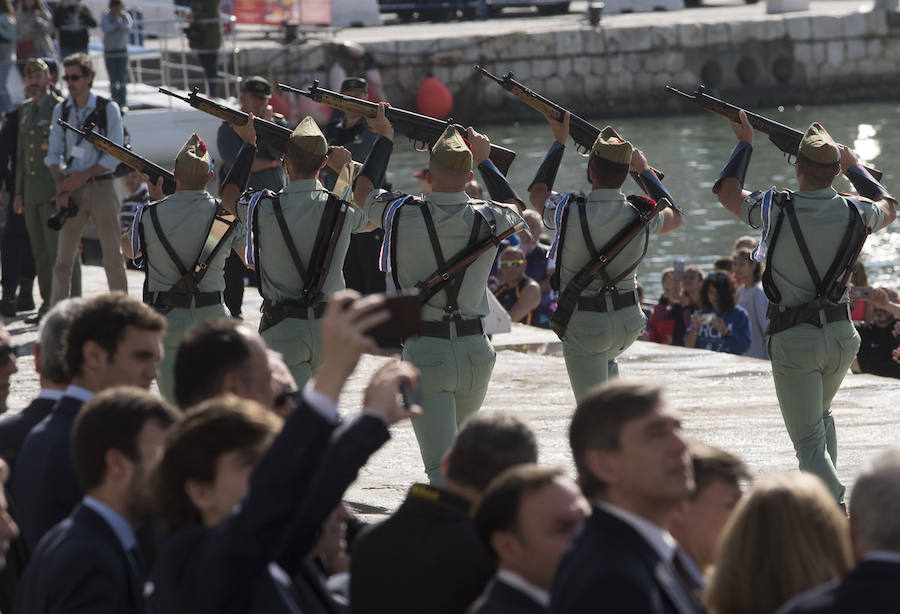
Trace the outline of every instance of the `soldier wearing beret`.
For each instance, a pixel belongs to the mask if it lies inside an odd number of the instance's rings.
[[[752,150],[753,130],[742,110],[739,123],[730,124],[739,141],[713,188],[724,208],[747,224],[763,230],[760,245],[751,256],[756,260],[767,260],[762,284],[770,300],[769,350],[776,392],[785,424],[799,460],[800,469],[819,475],[837,501],[842,504],[845,490],[836,472],[837,444],[830,404],[858,350],[860,339],[850,319],[846,283],[841,274],[853,265],[866,235],[895,221],[897,201],[860,165],[852,151],[836,143],[822,126],[815,122],[804,134],[797,154],[796,175],[799,191],[781,191],[751,192],[742,189]],[[841,195],[832,187],[833,179],[843,171],[860,196]]]
[[[555,257],[558,288],[562,292],[579,271],[622,230],[637,220],[640,213],[621,190],[630,171],[638,173],[654,199],[674,200],[662,185],[641,151],[619,137],[613,128],[606,126],[592,146],[587,168],[591,191],[585,198],[558,198],[552,190],[569,133],[568,114],[562,123],[548,119],[555,139],[529,187],[530,202],[542,216],[546,227],[557,232],[549,257]],[[681,226],[681,216],[677,209],[665,209],[613,259],[582,292],[562,339],[565,362],[575,398],[579,401],[590,388],[618,375],[616,357],[627,349],[644,329],[646,321],[637,296],[635,271],[647,250],[650,233],[666,234]]]
[[[307,115],[293,131],[285,155],[285,164],[290,182],[279,192],[251,191],[238,201],[234,196],[223,195],[223,205],[243,223],[247,233],[245,261],[254,264],[260,281],[260,291],[264,299],[260,332],[270,348],[281,353],[299,387],[304,386],[321,363],[323,358],[320,320],[329,297],[345,287],[341,268],[352,233],[367,232],[374,228],[361,211],[350,207],[337,196],[332,196],[316,178],[326,163],[342,167],[351,161],[349,152],[342,148],[329,148],[324,136],[312,118]],[[256,133],[252,122],[235,128],[245,144],[224,183],[245,187],[248,170],[254,165],[253,155],[256,150]],[[332,243],[331,232],[336,233],[332,254],[316,247]],[[326,271],[317,277],[316,269]]]
[[[39,320],[49,309],[51,301],[53,270],[56,259],[59,233],[49,228],[46,222],[56,210],[53,200],[55,194],[54,183],[44,159],[48,151],[53,108],[63,99],[53,92],[48,64],[43,59],[33,58],[26,62],[25,80],[28,98],[20,109],[17,153],[14,210],[24,216],[38,279],[39,291],[43,302],[34,321]],[[75,258],[71,280],[71,296],[81,296],[81,276],[80,259]]]
[[[244,236],[239,223],[218,217],[219,203],[205,188],[214,175],[211,156],[205,143],[194,133],[177,154],[174,171],[176,189],[174,193],[136,211],[131,232],[123,236],[123,250],[128,258],[143,257],[147,278],[145,301],[166,317],[168,326],[163,340],[164,356],[160,362],[158,383],[161,394],[174,402],[173,387],[173,368],[178,345],[186,332],[199,322],[227,316],[221,299],[225,285],[223,273],[225,260],[229,253],[243,244]],[[150,192],[154,198],[162,197],[161,178]]]
[[[469,127],[465,136],[450,125],[431,149],[428,170],[433,189],[424,202],[376,189],[383,181],[393,144],[393,127],[384,115],[385,104],[381,104],[376,119],[370,120],[372,129],[379,137],[358,176],[354,188],[356,202],[365,203],[363,208],[371,223],[385,230],[382,265],[400,288],[413,288],[449,260],[472,244],[515,227],[526,227],[518,210],[496,202],[471,200],[464,191],[466,183],[472,179],[472,166],[491,173],[497,193],[504,192],[515,202],[513,190],[489,160],[490,140]],[[429,481],[435,485],[442,485],[441,459],[453,440],[458,426],[479,409],[484,398],[495,360],[495,351],[483,330],[481,318],[488,314],[487,279],[497,254],[496,248],[484,252],[446,287],[429,299],[422,308],[423,329],[420,335],[404,340],[403,357],[420,369],[423,414],[412,420]]]
[[[242,82],[239,100],[241,110],[285,127],[289,125],[285,118],[280,114],[275,113],[269,103],[272,91],[269,82],[261,76],[250,76]],[[276,192],[282,189],[286,182],[281,160],[282,153],[267,143],[259,143],[250,178],[250,187],[254,189],[267,189]],[[225,270],[226,287],[224,299],[226,306],[234,317],[239,317],[241,312],[244,284],[245,268],[236,254],[227,258]],[[230,123],[222,122],[217,133],[217,148],[222,160],[221,177],[225,177],[235,162],[243,142]]]

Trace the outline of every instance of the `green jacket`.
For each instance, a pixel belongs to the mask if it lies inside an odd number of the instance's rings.
[[[63,99],[51,91],[38,101],[28,100],[23,103],[20,109],[16,164],[15,194],[22,195],[25,204],[48,202],[55,194],[55,187],[48,168],[43,162],[49,146],[50,128],[54,106]]]

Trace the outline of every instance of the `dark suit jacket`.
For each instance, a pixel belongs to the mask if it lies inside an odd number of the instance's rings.
[[[78,505],[69,516],[45,535],[34,552],[18,590],[15,612],[22,614],[147,614],[146,603],[143,596],[143,579],[111,528],[101,516],[86,506]]]
[[[461,614],[480,595],[496,569],[496,563],[477,537],[470,517],[471,503],[447,491],[416,483],[396,513],[380,524],[365,528],[354,542],[351,560],[351,609],[356,614],[402,614],[406,613]]]
[[[5,460],[11,471],[13,471],[17,457],[25,439],[31,430],[48,416],[56,401],[48,398],[36,398],[23,410],[17,414],[6,416],[0,421],[0,456]]]
[[[176,532],[162,545],[152,577],[155,589],[152,601],[157,612],[194,614],[213,613],[308,614],[301,608],[297,591],[288,574],[273,562],[289,537],[300,543],[313,543],[322,523],[341,497],[323,508],[323,516],[311,520],[303,533],[290,524],[309,499],[317,498],[319,493],[309,486],[319,482],[318,470],[327,471],[328,467],[322,460],[336,424],[325,420],[303,400],[252,473],[249,490],[240,507],[226,521],[215,527],[189,527]],[[360,416],[334,436],[356,438],[356,446],[374,452],[389,436],[387,428],[381,420],[372,416]]]
[[[876,614],[895,614],[900,611],[900,587],[900,563],[862,560],[842,581],[835,581],[804,593],[788,602],[785,606],[778,610],[778,614],[853,614],[857,613]]]
[[[552,586],[550,612],[558,614],[584,614],[601,610],[605,613],[688,614],[703,611],[698,607],[694,607],[685,588],[680,584],[671,566],[663,562],[657,553],[644,538],[627,523],[595,506],[592,515],[563,555]]]
[[[33,551],[42,536],[71,512],[83,495],[76,476],[71,455],[71,431],[76,416],[83,403],[75,397],[64,396],[54,406],[50,414],[33,428],[25,440],[19,453],[16,470],[12,473],[12,494],[15,499],[18,513],[17,521],[28,551]]]
[[[517,588],[506,583],[501,578],[495,577],[481,596],[470,608],[466,614],[546,614],[547,610],[540,604]]]

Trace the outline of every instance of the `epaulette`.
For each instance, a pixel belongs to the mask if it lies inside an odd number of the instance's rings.
[[[405,194],[399,191],[393,192],[385,191],[374,198],[378,202],[389,202],[405,196]]]

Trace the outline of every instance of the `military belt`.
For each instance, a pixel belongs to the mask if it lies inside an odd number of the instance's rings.
[[[451,331],[455,330],[457,337],[463,337],[483,334],[483,328],[481,319],[475,319],[473,320],[458,320],[426,321],[422,323],[422,331],[419,336],[428,337],[433,337],[447,339],[451,339]]]
[[[260,333],[278,324],[286,318],[301,319],[301,320],[320,319],[324,313],[327,303],[323,301],[311,306],[297,300],[288,299],[280,300],[274,300],[265,299],[262,306],[262,316],[259,329]],[[312,316],[309,315],[312,310]]]
[[[222,296],[221,292],[203,292],[188,294],[184,294],[169,292],[150,292],[150,305],[158,310],[167,310],[173,308],[190,308],[193,301],[193,306],[198,307],[204,307],[222,303]]]
[[[578,300],[578,311],[607,312],[608,308],[606,300],[606,296],[610,296],[612,301],[613,311],[617,311],[624,308],[638,304],[635,299],[634,292],[615,294],[611,293],[607,294],[603,293],[591,296],[580,296]]]
[[[766,333],[772,335],[794,327],[801,324],[810,324],[820,328],[829,323],[840,321],[850,321],[849,305],[845,303],[841,304],[822,304],[818,301],[813,301],[807,304],[788,308],[780,312],[775,304],[771,304],[768,315],[769,319],[769,326]]]

